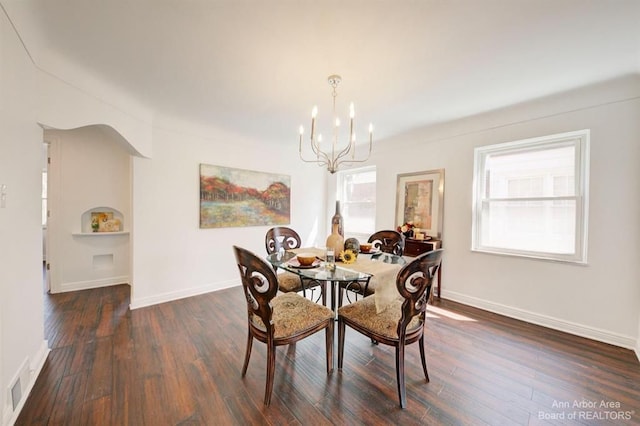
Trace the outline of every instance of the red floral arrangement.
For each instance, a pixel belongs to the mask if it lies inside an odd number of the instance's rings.
[[[407,222],[402,225],[397,227],[396,230],[401,233],[406,237],[409,238],[413,236],[413,230],[414,226],[413,222]]]

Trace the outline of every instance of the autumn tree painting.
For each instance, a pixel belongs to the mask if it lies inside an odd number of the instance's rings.
[[[290,176],[275,174],[203,164],[200,164],[200,228],[234,227],[268,225],[282,225],[290,223]]]

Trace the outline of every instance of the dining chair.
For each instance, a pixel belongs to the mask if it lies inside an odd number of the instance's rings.
[[[234,252],[241,278],[247,307],[248,319],[248,338],[242,374],[242,378],[246,375],[254,339],[267,344],[267,368],[264,404],[269,406],[274,383],[276,346],[292,344],[322,330],[326,330],[326,370],[329,375],[333,370],[333,351],[334,313],[328,308],[313,302],[295,293],[282,293],[278,295],[278,284],[274,270],[267,262],[246,249],[234,246]]]
[[[281,247],[286,251],[287,250],[295,249],[301,247],[301,239],[298,233],[294,230],[287,227],[280,226],[278,227],[274,227],[268,230],[265,236],[265,244],[267,253],[270,254],[278,252]]]
[[[393,230],[382,230],[376,232],[369,237],[368,242],[373,244],[372,249],[378,249],[384,252],[402,256],[404,249],[404,237],[400,232]]]
[[[396,277],[396,286],[400,296],[381,312],[377,313],[374,294],[338,309],[338,369],[342,371],[346,326],[368,337],[374,342],[395,347],[397,389],[401,408],[406,408],[406,396],[404,372],[404,362],[405,346],[418,341],[423,371],[427,382],[429,381],[424,346],[424,333],[426,309],[434,279],[440,266],[443,249],[434,251],[423,254],[401,268]]]
[[[265,246],[268,255],[279,252],[281,250],[285,251],[300,248],[302,243],[299,234],[294,230],[287,227],[280,226],[274,227],[268,230],[265,236]],[[326,307],[326,284],[322,282],[307,280],[306,284],[303,278],[293,273],[284,271],[276,274],[281,292],[302,292],[306,298],[306,290],[318,286],[320,287],[322,302]]]

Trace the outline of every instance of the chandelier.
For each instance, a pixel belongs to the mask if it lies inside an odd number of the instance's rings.
[[[328,142],[323,142],[322,135],[316,133],[316,118],[318,110],[316,105],[312,108],[312,113],[310,139],[310,143],[315,159],[304,159],[302,152],[302,143],[304,131],[303,126],[300,126],[299,151],[300,159],[305,162],[315,162],[322,167],[326,166],[328,171],[332,174],[336,172],[341,165],[367,161],[371,153],[373,128],[372,124],[369,125],[369,149],[366,158],[356,159],[355,152],[356,137],[354,131],[354,121],[355,111],[353,101],[350,106],[349,132],[347,142],[345,146],[341,146],[338,141],[340,126],[340,120],[336,112],[337,85],[342,81],[340,75],[332,75],[328,77],[328,82],[332,88],[333,106],[333,131],[332,140]]]

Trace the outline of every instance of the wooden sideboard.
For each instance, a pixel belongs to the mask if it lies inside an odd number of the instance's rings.
[[[442,242],[443,241],[435,239],[425,240],[415,240],[417,239],[405,238],[404,256],[416,257],[422,254],[441,248]],[[438,274],[437,286],[435,290],[435,293],[439,299],[441,295],[442,275],[442,266],[441,264]]]
[[[424,253],[438,249],[441,247],[441,240],[437,240],[433,239],[429,240],[418,240],[409,238],[405,238],[405,242],[404,255],[414,257],[416,257]]]

